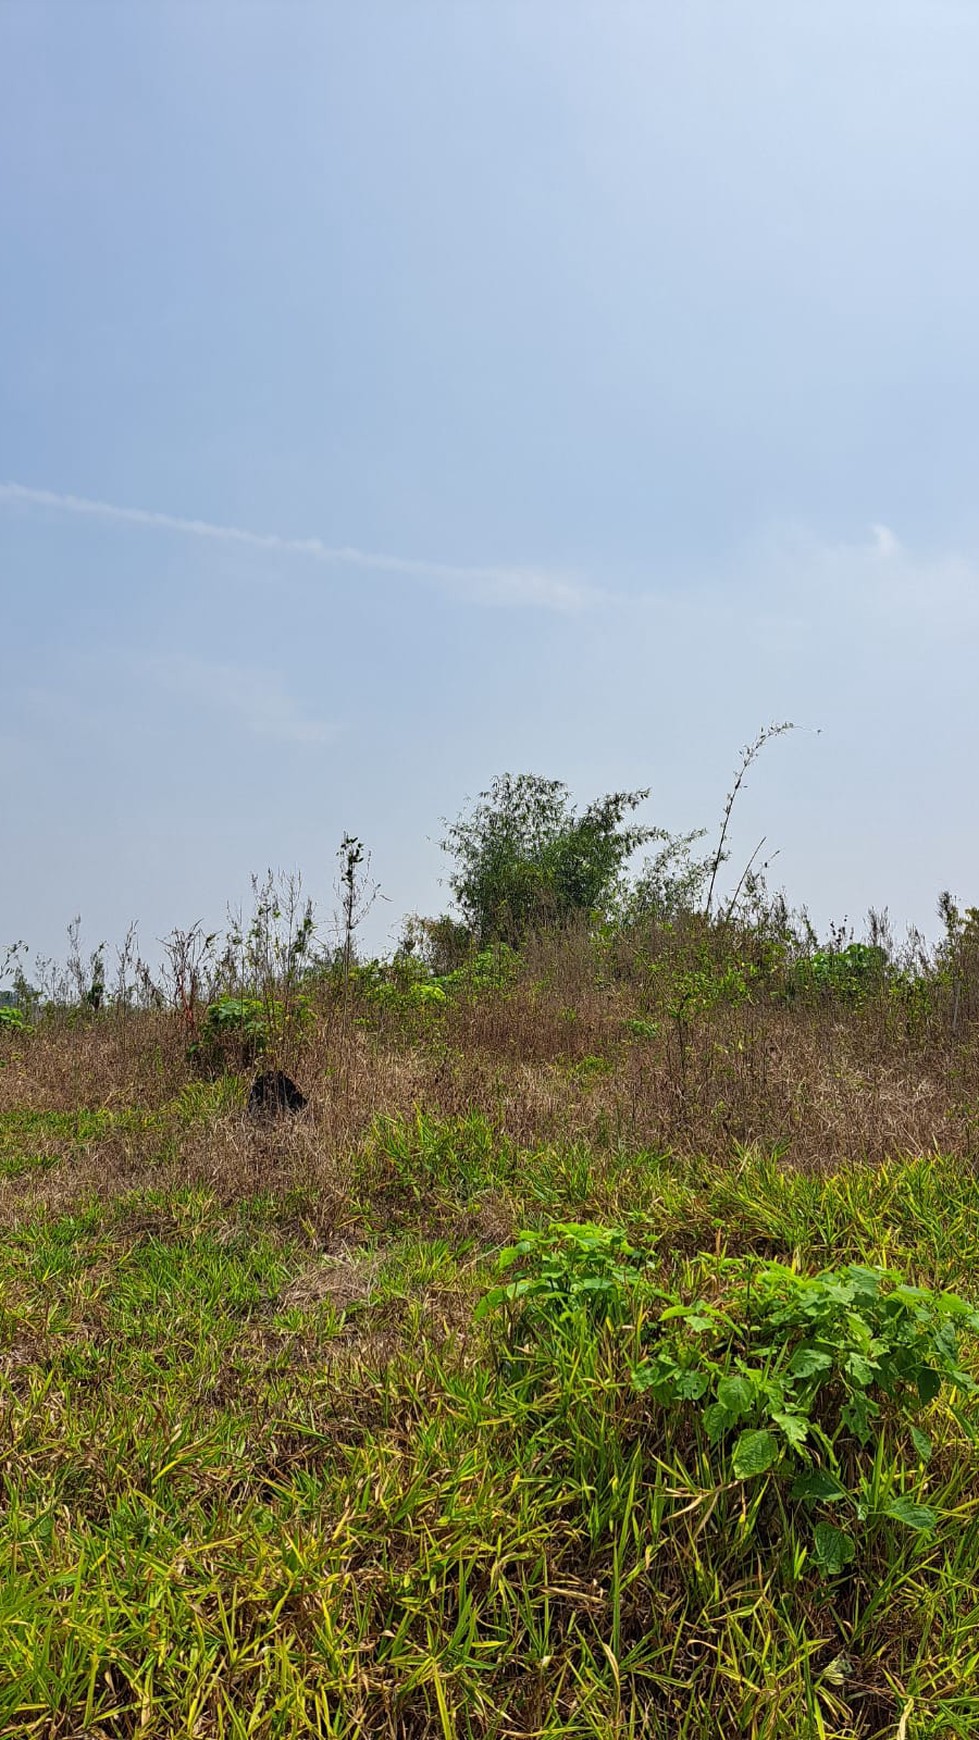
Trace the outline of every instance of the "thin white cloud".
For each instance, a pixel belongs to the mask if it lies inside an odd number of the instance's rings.
[[[913,550],[889,526],[876,522],[869,527],[869,537],[847,543],[825,541],[799,528],[778,528],[767,538],[760,565],[769,598],[778,596],[786,614],[801,609],[810,621],[815,613],[828,621],[835,617],[840,632],[861,621],[873,627],[875,634],[917,645],[920,638],[957,640],[979,628],[979,560],[954,549]]]
[[[515,566],[477,566],[455,565],[368,551],[352,546],[331,546],[316,538],[295,538],[240,528],[31,487],[11,481],[0,483],[0,502],[47,509],[225,543],[309,558],[320,563],[401,575],[447,587],[475,602],[496,606],[533,607],[565,612],[578,610],[604,596],[598,589],[542,568]]]
[[[147,676],[199,706],[212,709],[229,724],[261,739],[296,744],[319,745],[335,741],[341,732],[335,724],[305,715],[276,673],[256,668],[219,663],[178,655],[146,661],[143,667]]]
[[[890,527],[880,523],[874,523],[870,528],[873,535],[873,553],[884,559],[899,553],[901,548],[899,541]]]

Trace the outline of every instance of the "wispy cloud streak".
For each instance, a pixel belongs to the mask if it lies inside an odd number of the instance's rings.
[[[534,607],[560,611],[576,611],[604,596],[598,589],[544,569],[518,566],[454,565],[364,550],[354,546],[330,546],[318,538],[295,538],[200,520],[31,487],[10,481],[0,483],[0,502],[47,509],[277,553],[305,557],[326,565],[352,567],[435,583],[483,604],[514,607]]]

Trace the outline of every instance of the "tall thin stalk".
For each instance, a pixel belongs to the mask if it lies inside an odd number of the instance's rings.
[[[717,848],[713,860],[705,907],[705,916],[710,917],[718,872],[726,857],[726,846],[731,817],[736,800],[750,768],[768,742],[796,728],[793,722],[783,721],[767,725],[760,730],[754,741],[743,749],[733,785],[727,796],[723,812]]]

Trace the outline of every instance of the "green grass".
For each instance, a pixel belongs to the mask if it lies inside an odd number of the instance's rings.
[[[137,1140],[163,1127],[165,1122],[161,1115],[136,1108],[120,1110],[98,1108],[73,1111],[40,1111],[33,1109],[17,1109],[0,1113],[0,1178],[16,1178],[31,1172],[55,1167],[92,1148],[113,1134]]]
[[[850,1262],[888,1264],[916,1282],[979,1297],[979,1176],[967,1161],[930,1157],[814,1177],[750,1152],[726,1164],[614,1149],[517,1151],[475,1116],[447,1123],[423,1117],[378,1124],[347,1169],[347,1244],[322,1251],[312,1184],[230,1205],[202,1189],[142,1191],[85,1203],[66,1217],[26,1209],[0,1247],[0,1732],[5,1736],[441,1736],[627,1736],[695,1740],[716,1736],[942,1739],[979,1733],[979,1449],[945,1395],[926,1411],[935,1456],[915,1477],[939,1521],[932,1534],[915,1534],[882,1513],[908,1478],[896,1431],[866,1450],[859,1471],[875,1499],[854,1565],[827,1579],[813,1562],[809,1529],[772,1480],[722,1481],[702,1436],[627,1383],[626,1328],[573,1326],[526,1369],[509,1357],[502,1318],[473,1319],[506,1233],[486,1234],[489,1209],[509,1228],[575,1218],[619,1227],[654,1255],[653,1275],[692,1298],[728,1256],[780,1257],[810,1271]],[[5,1115],[3,1157],[96,1141],[120,1127],[158,1143],[162,1117],[94,1113]],[[191,1126],[234,1111],[236,1091],[213,1083],[161,1116]]]

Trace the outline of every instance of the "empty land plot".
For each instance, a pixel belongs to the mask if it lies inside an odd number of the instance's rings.
[[[415,1011],[311,1037],[291,1066],[312,1101],[301,1117],[257,1124],[246,1116],[247,1075],[195,1080],[177,1040],[151,1064],[160,1018],[113,1035],[109,1015],[11,1041],[0,1085],[0,1731],[9,1736],[709,1736],[964,1737],[979,1729],[979,1459],[968,1379],[979,1372],[970,1322],[952,1322],[960,1379],[885,1389],[887,1317],[858,1290],[840,1318],[850,1351],[832,1381],[870,1398],[870,1421],[842,1421],[843,1391],[812,1390],[782,1362],[775,1309],[757,1303],[772,1278],[893,1274],[917,1288],[902,1324],[936,1297],[979,1298],[979,1183],[962,1096],[942,1091],[933,1059],[876,1053],[855,1023],[832,1047],[777,1015],[755,1039],[753,1115],[769,1141],[730,1132],[738,1106],[715,1089],[738,1055],[729,1014],[687,1036],[687,1098],[651,1024],[583,998],[577,1020],[566,987],[540,1007],[534,1037],[517,1060],[528,995],[458,1011],[449,1030]],[[784,1049],[794,1046],[794,1094],[826,1136],[822,1161],[808,1133],[793,1147]],[[912,1134],[930,1119],[957,1139],[923,1154],[894,1138],[902,1118]],[[681,1378],[664,1377],[667,1322],[701,1340],[669,1341]],[[498,1256],[526,1230],[527,1248],[501,1273]],[[845,1154],[845,1096],[858,1107]]]

